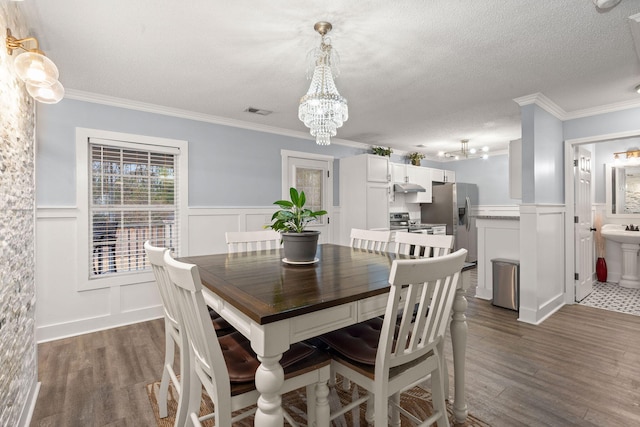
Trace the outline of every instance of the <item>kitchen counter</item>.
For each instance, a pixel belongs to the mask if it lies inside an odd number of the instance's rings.
[[[500,220],[520,220],[520,216],[510,215],[478,215],[474,217],[477,219]]]

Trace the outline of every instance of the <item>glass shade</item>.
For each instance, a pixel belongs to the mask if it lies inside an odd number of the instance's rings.
[[[301,98],[299,109],[299,118],[306,126],[310,128],[310,134],[316,137],[316,143],[319,145],[329,145],[331,137],[336,135],[336,129],[342,126],[344,121],[348,120],[348,109],[347,100],[339,94],[333,80],[332,72],[330,66],[320,63],[315,68],[310,87],[306,95]]]
[[[26,83],[26,87],[29,94],[36,100],[42,103],[50,104],[54,104],[58,102],[63,99],[64,95],[64,88],[60,82],[56,80],[54,84],[48,87],[38,86]]]
[[[35,86],[49,87],[53,85],[57,82],[59,75],[56,65],[47,57],[39,53],[32,51],[27,51],[17,56],[14,62],[14,66],[17,74],[25,83]]]

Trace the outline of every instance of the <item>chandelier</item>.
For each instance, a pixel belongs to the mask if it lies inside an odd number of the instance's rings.
[[[309,55],[313,61],[313,73],[309,90],[300,100],[298,117],[310,130],[310,135],[315,136],[317,145],[329,145],[331,137],[336,135],[338,129],[348,118],[348,111],[347,100],[339,94],[333,79],[332,67],[338,76],[337,64],[339,60],[338,55],[332,48],[330,39],[324,36],[333,28],[329,22],[317,22],[313,28],[322,36],[320,47],[312,50]]]
[[[476,148],[469,148],[468,146],[469,140],[464,138],[461,142],[461,148],[459,151],[447,152],[442,152],[438,153],[438,156],[452,159],[456,160],[481,157],[483,159],[488,159],[488,154],[489,148],[486,146],[482,147],[480,154]]]

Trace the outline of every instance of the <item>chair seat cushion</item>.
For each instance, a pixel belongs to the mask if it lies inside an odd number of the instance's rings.
[[[367,321],[359,323],[334,331],[325,334],[319,337],[323,341],[335,351],[345,357],[364,364],[371,365],[375,364],[376,357],[383,321],[381,318],[377,317]]]
[[[215,331],[218,336],[233,332],[235,329],[230,323],[219,314],[215,311],[209,307],[208,308],[209,314],[211,318]]]
[[[239,332],[236,331],[218,338],[222,350],[229,374],[230,381],[233,383],[246,382],[253,382],[256,371],[260,364],[255,353],[251,348],[250,341]],[[313,354],[316,349],[304,343],[296,343],[291,345],[290,349],[284,353],[280,363],[285,370],[290,366]]]

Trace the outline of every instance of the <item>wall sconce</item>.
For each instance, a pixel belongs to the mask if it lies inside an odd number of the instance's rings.
[[[10,29],[7,29],[6,46],[8,54],[11,55],[15,49],[21,49],[25,51],[17,56],[14,62],[14,67],[19,78],[25,82],[26,88],[29,94],[36,100],[43,103],[52,104],[59,102],[64,96],[64,89],[61,83],[58,81],[59,73],[56,65],[39,50],[37,38],[33,37],[18,39],[12,36]],[[29,50],[24,46],[31,41],[36,46]]]

